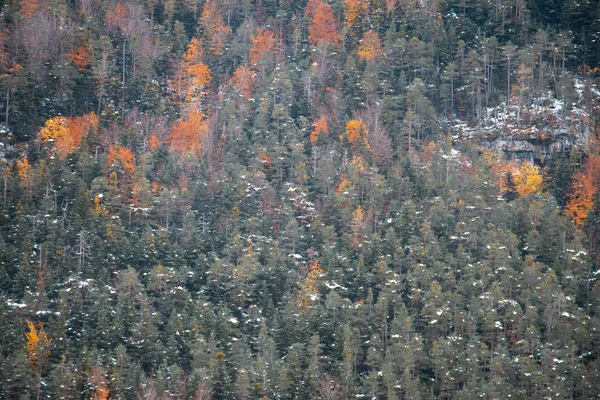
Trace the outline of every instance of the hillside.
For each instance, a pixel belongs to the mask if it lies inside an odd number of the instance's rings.
[[[593,399],[600,393],[600,190],[600,2],[441,0],[230,1],[170,0],[12,0],[3,4],[0,17],[0,398],[13,399],[383,399]]]

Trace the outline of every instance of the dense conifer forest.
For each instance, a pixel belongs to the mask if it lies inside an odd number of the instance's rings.
[[[386,400],[417,399],[594,399],[600,390],[600,0],[6,0],[0,13],[0,399]]]

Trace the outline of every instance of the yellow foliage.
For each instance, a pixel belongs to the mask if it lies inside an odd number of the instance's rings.
[[[352,222],[351,226],[352,234],[352,245],[353,249],[358,249],[364,240],[364,236],[363,232],[365,227],[365,219],[364,212],[361,205],[358,205],[357,209],[352,213]]]
[[[541,194],[544,185],[539,167],[529,162],[525,162],[518,164],[514,162],[508,163],[499,163],[492,166],[492,173],[498,176],[497,184],[502,190],[503,194],[513,190],[517,193],[519,197],[525,197],[532,194]]]
[[[27,341],[27,345],[26,350],[32,367],[36,373],[40,374],[43,367],[50,353],[49,345],[53,341],[47,335],[43,328],[43,324],[38,324],[37,329],[34,324],[28,320],[26,320],[29,330],[30,331],[25,333]]]
[[[31,165],[28,160],[27,156],[24,156],[22,160],[19,160],[16,162],[17,166],[17,173],[19,177],[19,181],[22,183],[26,183],[31,177]]]
[[[184,56],[184,66],[186,69],[193,65],[198,64],[196,63],[202,62],[203,56],[203,52],[201,44],[197,38],[192,38],[186,49],[186,53]]]
[[[301,313],[310,308],[313,303],[317,302],[320,296],[320,292],[318,286],[325,271],[320,266],[318,261],[314,261],[310,266],[307,274],[304,280],[300,285],[300,290],[297,297],[297,302]]]
[[[521,164],[519,169],[520,175],[519,173],[516,190],[520,197],[524,197],[533,194],[538,194],[542,192],[543,185],[543,181],[542,177],[540,173],[540,168],[536,166],[529,162],[525,162]]]
[[[52,142],[56,142],[58,138],[66,136],[67,132],[67,128],[68,118],[61,116],[51,118],[46,121],[44,126],[39,133],[40,137],[45,143]]]
[[[381,41],[376,31],[370,30],[365,33],[365,34],[358,47],[357,51],[360,58],[365,60],[368,62],[378,58],[383,55],[383,51]]]
[[[482,160],[487,166],[492,167],[501,163],[501,155],[488,149],[485,149],[481,157]]]
[[[365,140],[367,133],[367,129],[363,122],[359,120],[351,120],[346,123],[346,136],[348,140],[351,144],[355,144],[360,140]],[[340,138],[343,139],[343,137]]]
[[[366,14],[368,7],[368,2],[364,0],[346,0],[345,3],[346,7],[344,13],[344,30],[350,30],[356,25],[360,18]]]
[[[89,132],[98,128],[99,120],[96,114],[92,112],[72,119],[61,116],[57,116],[47,120],[38,135],[45,144],[52,147],[52,150],[56,150],[60,158],[64,158],[69,153],[79,148],[82,141]]]
[[[190,85],[187,91],[186,101],[190,103],[199,102],[201,97],[204,93],[204,88],[211,82],[212,78],[212,74],[210,70],[206,64],[200,62],[187,68],[187,71],[191,79]]]

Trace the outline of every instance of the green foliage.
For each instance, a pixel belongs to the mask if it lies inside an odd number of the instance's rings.
[[[105,2],[10,1],[0,15],[0,359],[0,398],[98,398],[107,388],[110,398],[282,399],[409,398],[554,398],[591,398],[598,394],[600,285],[597,281],[599,194],[590,195],[588,225],[578,229],[563,214],[575,180],[598,150],[581,139],[598,133],[596,28],[593,0],[578,7],[558,2],[410,1],[332,2],[314,1],[211,2],[162,0]],[[537,165],[503,161],[501,156],[484,149],[497,137],[545,149]],[[340,40],[311,42],[310,8],[327,5],[340,25]],[[75,140],[63,132],[60,155],[53,150],[59,143],[42,128],[59,124],[68,133],[77,116],[98,114],[98,126]],[[28,353],[27,325],[42,327],[48,338],[43,368]],[[191,88],[190,66],[203,66],[197,84]],[[352,27],[345,27],[351,5],[357,13]],[[191,114],[200,122],[183,126]],[[600,186],[590,174],[591,188]]]

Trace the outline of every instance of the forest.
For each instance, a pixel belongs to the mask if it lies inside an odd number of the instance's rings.
[[[600,392],[600,0],[69,0],[4,0],[0,6],[0,399],[383,400],[424,399],[594,399]]]

